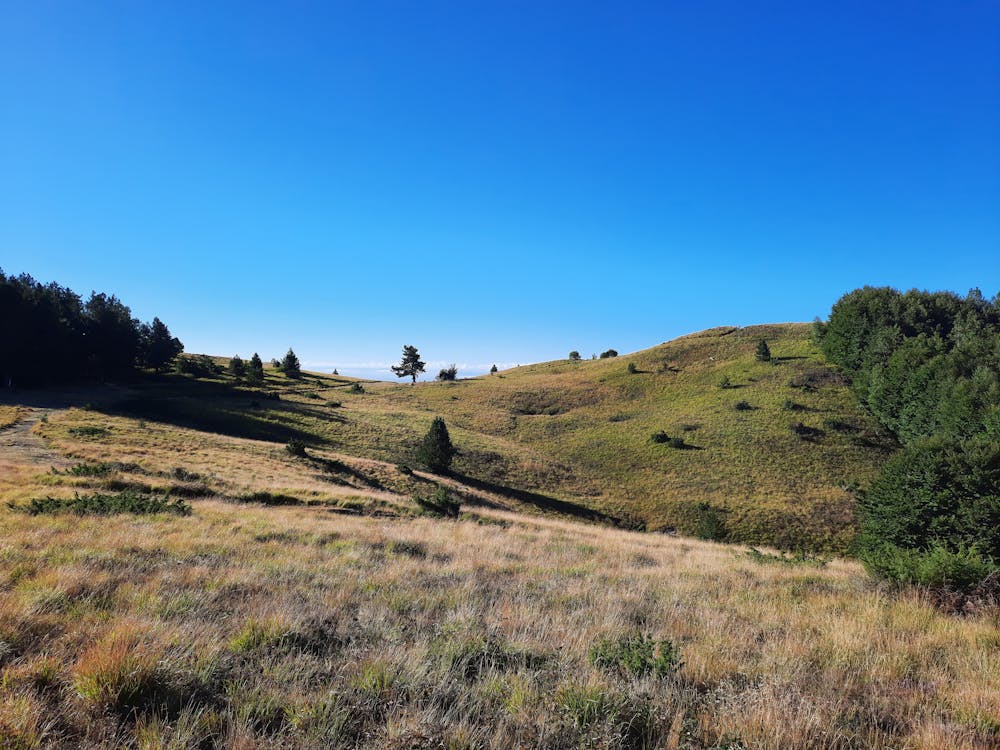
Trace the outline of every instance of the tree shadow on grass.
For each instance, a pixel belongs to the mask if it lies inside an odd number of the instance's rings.
[[[225,383],[200,381],[164,376],[129,396],[115,401],[99,409],[108,414],[164,423],[180,427],[241,438],[283,443],[294,439],[309,444],[316,444],[317,436],[288,423],[300,415],[317,416],[342,423],[345,419],[308,405],[281,401],[257,392],[244,390]]]
[[[547,496],[539,493],[507,487],[483,480],[452,472],[449,476],[475,489],[494,494],[543,510],[557,513],[588,521],[621,527],[630,528],[634,523],[579,504]]]

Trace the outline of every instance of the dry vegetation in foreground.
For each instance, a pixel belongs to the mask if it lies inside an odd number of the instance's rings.
[[[0,510],[0,745],[6,748],[60,747],[547,748],[991,748],[1000,744],[1000,618],[995,611],[959,618],[939,613],[916,593],[885,595],[851,562],[793,564],[733,547],[486,510],[478,522],[350,517],[319,507],[271,507],[196,500],[192,516],[36,516]]]

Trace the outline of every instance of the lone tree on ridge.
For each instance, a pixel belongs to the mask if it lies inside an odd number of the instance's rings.
[[[395,376],[402,378],[407,376],[412,378],[412,383],[415,384],[417,375],[425,371],[425,367],[426,363],[420,360],[419,352],[415,346],[408,345],[404,345],[400,364],[391,366],[391,370],[397,375]]]

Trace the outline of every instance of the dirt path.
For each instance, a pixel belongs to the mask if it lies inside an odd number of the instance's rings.
[[[50,408],[27,408],[27,415],[15,424],[0,431],[0,457],[19,464],[25,464],[44,469],[51,467],[64,468],[72,463],[69,459],[49,447],[41,437],[32,431],[34,426],[39,423],[43,416],[47,416],[58,410]]]

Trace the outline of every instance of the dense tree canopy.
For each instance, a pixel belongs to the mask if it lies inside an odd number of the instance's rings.
[[[426,363],[420,360],[420,356],[416,347],[411,345],[404,345],[400,364],[391,366],[392,371],[399,377],[411,377],[413,383],[415,383],[417,375],[425,371]]]
[[[893,289],[865,287],[847,294],[834,305],[828,321],[815,327],[821,349],[848,375],[861,402],[904,446],[861,497],[859,507],[862,532],[858,542],[861,556],[875,572],[904,581],[944,580],[947,586],[972,585],[1000,562],[1000,407],[1000,297],[989,302],[975,289],[963,298],[948,292],[897,291]]]
[[[74,381],[87,378],[102,379],[129,376],[142,366],[162,370],[183,350],[183,345],[157,317],[152,324],[143,324],[132,316],[130,309],[115,296],[94,292],[85,303],[74,291],[54,283],[43,285],[28,275],[8,276],[0,270],[0,384],[29,385]]]

